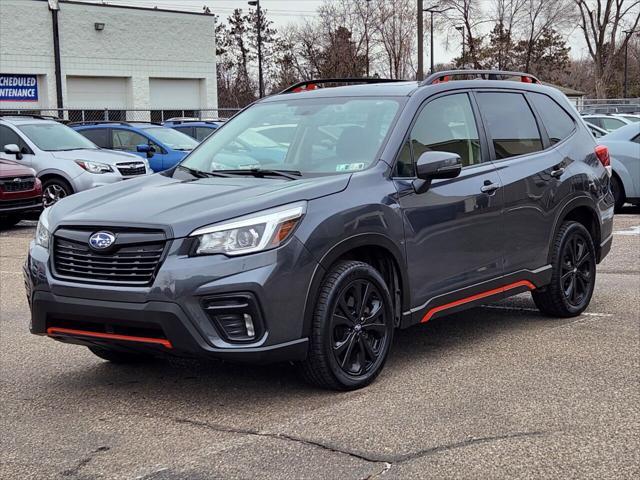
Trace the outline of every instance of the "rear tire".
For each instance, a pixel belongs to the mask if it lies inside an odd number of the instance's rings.
[[[307,359],[299,366],[305,381],[324,388],[338,390],[352,390],[364,387],[373,381],[381,371],[388,355],[393,336],[393,304],[387,285],[378,271],[370,265],[359,261],[343,261],[338,263],[330,270],[321,287],[314,313],[311,329],[309,353]]]
[[[115,364],[136,364],[150,362],[154,357],[147,354],[139,354],[101,347],[87,347],[92,353],[101,358]]]
[[[615,175],[613,175],[610,180],[611,189],[614,199],[614,212],[619,213],[623,206],[626,200],[625,196],[624,188],[619,178]]]
[[[596,253],[590,233],[581,223],[570,221],[562,224],[555,238],[552,248],[552,276],[550,284],[540,290],[531,291],[532,297],[539,310],[545,315],[557,317],[572,317],[580,315],[589,305],[594,289],[596,277]]]

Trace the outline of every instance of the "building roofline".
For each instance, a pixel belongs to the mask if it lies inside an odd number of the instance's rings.
[[[203,16],[215,18],[213,13],[209,13],[178,10],[159,8],[142,7],[130,5],[118,5],[106,3],[100,3],[86,2],[79,0],[60,0],[60,5],[62,6],[66,4],[75,5],[79,5],[95,7],[112,8],[135,10],[142,11],[153,12],[176,13],[182,14]],[[34,0],[46,3],[49,0]]]

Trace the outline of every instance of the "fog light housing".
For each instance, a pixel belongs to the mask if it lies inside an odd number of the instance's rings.
[[[248,293],[243,294],[221,295],[204,297],[201,302],[203,309],[218,331],[223,339],[232,343],[246,343],[258,340],[264,332],[262,321],[257,302],[252,294]]]

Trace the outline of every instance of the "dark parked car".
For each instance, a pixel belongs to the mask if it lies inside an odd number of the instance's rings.
[[[42,209],[42,185],[34,170],[14,162],[0,159],[0,228],[6,228],[14,225],[31,214],[36,213]]]
[[[576,317],[588,307],[594,289],[597,263],[609,252],[612,240],[613,202],[607,148],[598,145],[564,95],[529,75],[509,72],[455,71],[438,73],[421,82],[362,81],[363,85],[326,88],[332,81],[312,82],[321,88],[299,92],[301,85],[254,103],[195,149],[183,162],[169,171],[69,197],[47,210],[41,218],[24,270],[32,313],[31,332],[87,347],[98,356],[114,362],[134,362],[157,355],[209,356],[254,362],[295,361],[308,381],[332,389],[356,389],[369,383],[380,373],[390,350],[395,330],[529,290],[542,313],[558,317]],[[280,146],[287,152],[273,161],[257,149],[246,154],[255,156],[246,168],[225,169],[219,159],[244,133],[266,125],[295,125],[296,133]]]
[[[171,128],[187,135],[193,138],[199,142],[201,142],[205,139],[221,126],[225,121],[220,119],[210,120],[204,120],[189,118],[182,118],[178,117],[167,120],[162,124],[166,127]]]

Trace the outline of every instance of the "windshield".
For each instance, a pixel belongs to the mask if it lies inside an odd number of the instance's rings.
[[[228,124],[206,140],[182,164],[189,168],[205,172],[244,169],[294,170],[303,173],[314,173],[327,174],[363,170],[373,163],[380,148],[400,107],[400,100],[393,98],[360,98],[324,98],[297,100],[287,100],[257,104],[234,117]]]
[[[174,150],[191,150],[197,146],[198,142],[190,136],[170,128],[160,127],[153,127],[151,128],[146,128],[145,131],[170,148]]]
[[[96,149],[98,148],[94,143],[66,125],[55,123],[38,123],[34,124],[28,124],[17,126],[38,148],[44,151],[58,151],[82,149]]]

